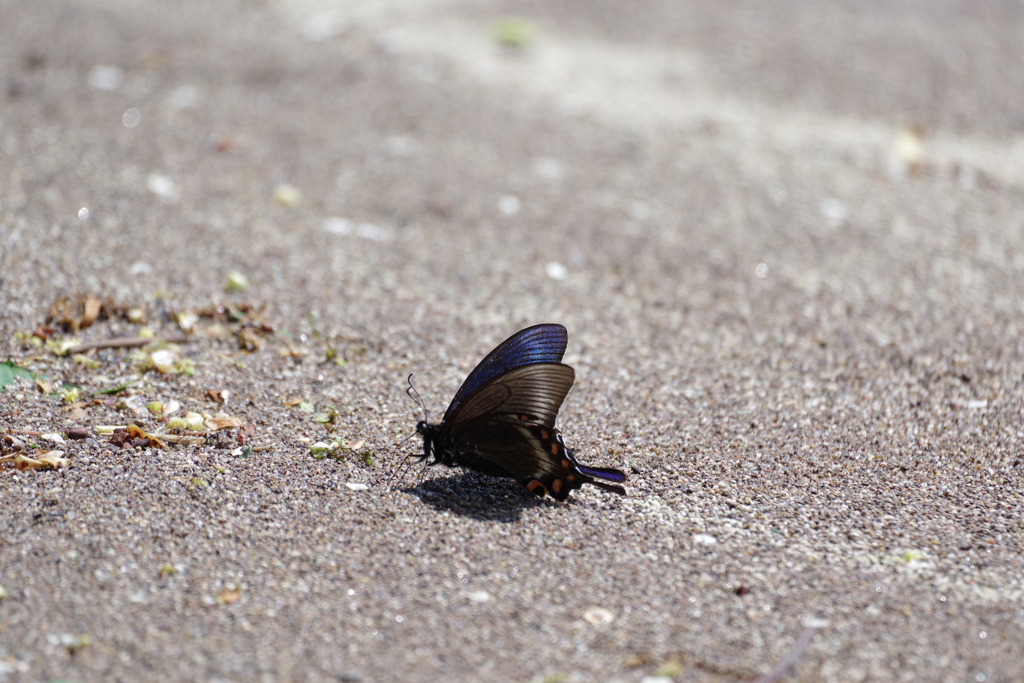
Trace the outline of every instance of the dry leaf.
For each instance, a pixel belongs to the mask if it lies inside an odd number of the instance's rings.
[[[127,447],[131,447],[131,444],[127,430],[119,427],[114,429],[111,435],[111,444],[116,446]]]
[[[17,470],[36,469],[43,469],[44,467],[43,463],[38,460],[30,458],[19,453],[18,453],[13,456],[13,462]]]
[[[227,327],[220,323],[214,323],[202,331],[203,336],[216,339],[226,339],[233,333]]]
[[[235,428],[241,426],[242,422],[240,418],[228,416],[230,417],[218,417],[210,418],[205,421],[205,426],[212,431]]]
[[[255,351],[262,347],[263,342],[258,333],[251,328],[246,327],[240,330],[237,334],[237,338],[240,349],[246,351]]]
[[[212,401],[220,403],[226,403],[230,396],[230,392],[226,390],[220,390],[208,389],[206,392],[207,397],[211,399]]]
[[[241,591],[237,589],[226,589],[218,595],[217,601],[223,604],[232,604],[238,601],[241,596]]]
[[[256,431],[254,427],[249,423],[245,423],[240,427],[236,437],[239,443],[245,446],[251,438],[255,435]]]
[[[63,457],[64,451],[56,450],[54,451],[37,451],[33,454],[37,457],[30,458],[20,454],[17,454],[14,461],[15,467],[19,470],[36,469],[54,469],[65,468],[69,466],[69,460]]]
[[[68,411],[68,418],[74,422],[84,421],[87,416],[86,408],[91,404],[86,402],[76,402],[64,408]]]
[[[67,296],[60,296],[52,304],[47,316],[46,322],[58,325],[66,331],[76,332],[79,327],[79,307],[80,303]]]
[[[105,302],[94,295],[90,294],[85,296],[70,297],[62,296],[56,299],[49,310],[46,320],[47,324],[55,324],[69,332],[76,332],[80,329],[88,327],[101,317],[108,318],[121,313],[124,307],[110,301]],[[37,330],[45,331],[45,327]]]
[[[115,429],[110,442],[114,445],[119,445],[126,448],[141,447],[153,447],[165,449],[166,445],[155,435],[148,434],[135,425],[128,425],[126,429]]]
[[[102,301],[90,295],[86,297],[84,304],[84,312],[79,324],[81,328],[86,328],[92,325],[99,316],[101,309]]]
[[[55,330],[40,323],[32,334],[33,337],[37,337],[45,341],[53,338]]]
[[[146,433],[142,429],[135,425],[128,425],[127,431],[130,436],[136,439],[142,439],[150,442],[146,444],[137,444],[135,445],[154,446],[158,448],[165,449],[166,445],[158,438],[154,435]]]

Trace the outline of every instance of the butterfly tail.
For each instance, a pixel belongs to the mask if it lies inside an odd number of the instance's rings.
[[[588,483],[598,487],[624,496],[626,492],[622,486],[607,483],[599,480],[605,480],[615,482],[625,482],[627,478],[626,474],[618,469],[577,466],[578,470],[589,478]]]
[[[626,474],[620,470],[612,468],[601,468],[585,466],[577,466],[577,469],[582,473],[589,476],[610,481],[621,482],[625,482],[627,478]]]

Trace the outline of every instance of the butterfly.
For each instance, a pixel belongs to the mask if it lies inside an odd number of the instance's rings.
[[[468,376],[452,400],[440,424],[418,421],[415,431],[423,437],[423,454],[419,462],[434,456],[429,465],[459,466],[494,476],[515,479],[537,496],[548,494],[559,500],[567,499],[571,491],[587,483],[623,495],[626,490],[618,484],[627,481],[626,474],[618,469],[583,466],[554,426],[559,410],[574,381],[574,370],[561,362],[568,340],[567,329],[560,324],[540,324],[517,332],[489,353]]]

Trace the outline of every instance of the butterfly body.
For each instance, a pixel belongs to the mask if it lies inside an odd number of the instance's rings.
[[[574,369],[560,362],[567,344],[567,332],[563,326],[550,324],[530,327],[515,334],[492,351],[469,375],[455,396],[440,423],[418,422],[416,430],[424,439],[423,459],[434,457],[429,463],[463,467],[490,475],[515,479],[536,495],[548,494],[559,500],[565,500],[571,491],[587,483],[621,494],[626,492],[618,483],[626,481],[626,475],[617,469],[586,467],[579,462],[554,425],[558,411],[574,380]]]

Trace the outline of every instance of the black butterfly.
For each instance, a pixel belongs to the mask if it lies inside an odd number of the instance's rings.
[[[415,428],[424,440],[424,453],[421,461],[433,455],[430,465],[460,466],[490,475],[515,479],[537,496],[548,494],[559,500],[565,499],[585,482],[619,494],[626,494],[622,486],[605,482],[626,482],[626,474],[616,469],[581,466],[554,426],[558,411],[574,380],[574,369],[560,362],[567,346],[567,328],[557,324],[541,324],[521,330],[502,343],[483,359],[469,375],[456,394],[439,425],[419,421]]]

